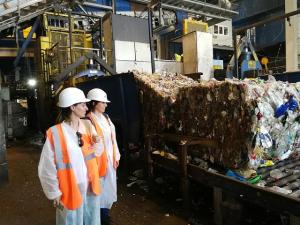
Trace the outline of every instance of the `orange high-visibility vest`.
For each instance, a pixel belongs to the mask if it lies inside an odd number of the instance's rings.
[[[87,114],[87,116],[91,121],[94,126],[99,137],[103,139],[104,150],[102,155],[99,157],[97,157],[98,164],[101,169],[99,172],[100,176],[105,176],[107,169],[107,160],[108,162],[107,155],[107,149],[106,149],[104,137],[102,129],[97,122],[97,121],[91,112]],[[111,129],[111,138],[113,149],[113,165],[116,170],[115,164],[116,166],[116,144],[114,140],[111,123],[110,122],[107,114],[104,114],[105,118],[106,118]]]
[[[59,124],[54,126],[47,130],[47,137],[52,145],[54,149],[55,157],[55,161],[56,165],[60,191],[62,192],[61,201],[66,208],[70,210],[74,210],[80,207],[83,199],[79,188],[75,176],[67,149],[66,141],[63,132],[61,124]],[[86,164],[87,168],[89,185],[91,189],[94,194],[99,195],[101,191],[100,188],[100,179],[99,179],[97,162],[95,156],[94,150],[91,146],[91,137],[87,134],[82,134],[83,143],[82,150]]]
[[[52,127],[47,130],[47,137],[52,145],[54,150],[55,156],[55,160],[60,191],[62,192],[61,201],[66,208],[70,210],[74,210],[80,207],[82,203],[83,199],[79,188],[76,179],[74,172],[71,165],[66,143],[63,133],[61,123]]]
[[[99,156],[95,157],[97,158],[97,160],[99,171],[99,176],[102,177],[106,175],[107,169],[107,156],[105,143],[104,138],[104,136],[101,128],[92,114],[93,113],[88,113],[87,116],[91,121],[95,128],[98,135],[102,140],[103,138],[103,144],[104,148],[103,153]]]
[[[95,150],[92,146],[92,136],[89,122],[86,120],[81,120],[83,123],[86,129],[86,133],[82,134],[82,138],[83,142],[82,150],[85,160],[87,168],[88,174],[89,186],[91,187],[92,191],[95,195],[99,195],[101,193],[100,184],[100,178],[99,176],[97,159],[95,154]]]

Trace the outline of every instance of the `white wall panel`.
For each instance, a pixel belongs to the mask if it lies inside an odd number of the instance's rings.
[[[115,56],[116,60],[129,60],[134,61],[135,59],[135,53],[134,42],[122,41],[115,41]]]
[[[136,59],[136,61],[143,61],[150,62],[151,60],[150,44],[146,43],[135,42]]]

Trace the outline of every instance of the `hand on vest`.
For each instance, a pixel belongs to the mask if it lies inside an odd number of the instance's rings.
[[[94,143],[99,143],[100,141],[100,139],[98,135],[93,135],[93,137],[92,138]]]

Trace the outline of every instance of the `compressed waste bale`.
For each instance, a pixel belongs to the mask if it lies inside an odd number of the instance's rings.
[[[237,168],[248,162],[252,168],[256,168],[268,159],[275,160],[287,158],[291,153],[300,149],[300,134],[298,102],[300,94],[300,84],[291,84],[282,82],[254,80],[196,81],[183,75],[170,73],[160,74],[146,74],[135,71],[134,74],[136,82],[142,96],[144,134],[150,134],[165,132],[169,132],[178,134],[209,138],[215,140],[218,144],[218,148],[202,150],[202,157],[226,168]]]

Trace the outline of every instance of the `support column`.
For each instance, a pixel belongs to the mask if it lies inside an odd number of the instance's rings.
[[[288,72],[297,71],[298,69],[298,56],[297,47],[298,49],[297,42],[297,35],[298,37],[297,28],[297,16],[291,16],[293,17],[288,17],[285,21],[285,30],[286,50],[286,71]],[[297,10],[297,0],[285,0],[285,13],[288,13]]]
[[[2,106],[1,87],[1,70],[0,72],[0,185],[8,181],[8,172],[6,156],[6,146],[5,133],[5,129],[3,117]]]
[[[152,10],[150,6],[148,9],[148,18],[149,34],[150,49],[151,53],[151,63],[152,73],[156,72],[155,71],[155,62],[154,57],[153,40],[153,33],[152,16]]]
[[[185,214],[187,217],[189,213],[189,184],[187,168],[187,145],[183,144],[184,145],[179,145],[179,158],[180,170],[181,188],[183,199],[183,201]]]
[[[223,225],[222,213],[221,209],[222,201],[222,189],[220,188],[214,187],[213,190],[214,206],[214,221],[216,225]]]

